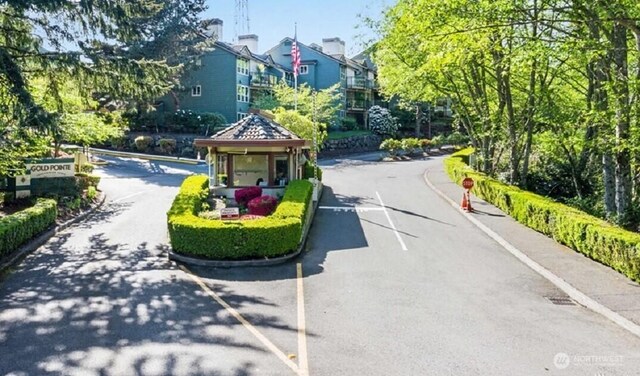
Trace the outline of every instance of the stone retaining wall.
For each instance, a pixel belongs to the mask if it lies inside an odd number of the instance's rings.
[[[326,140],[323,144],[319,156],[326,156],[344,154],[358,152],[377,151],[383,139],[381,136],[375,135],[361,135],[359,136],[353,136],[348,138],[333,140]]]

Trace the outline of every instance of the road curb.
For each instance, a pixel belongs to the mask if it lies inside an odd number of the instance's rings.
[[[640,326],[616,312],[596,301],[532,259],[520,250],[482,223],[469,213],[461,209],[459,205],[433,184],[428,178],[429,170],[426,170],[423,177],[427,186],[452,206],[469,221],[523,263],[564,292],[572,299],[581,305],[599,314],[638,337],[640,337]]]
[[[90,148],[90,152],[93,154],[100,155],[129,158],[134,158],[147,160],[160,161],[175,163],[179,163],[193,165],[204,164],[205,161],[196,159],[175,157],[147,154],[127,152],[115,151],[111,150]]]
[[[103,193],[100,201],[92,205],[86,210],[81,213],[77,216],[58,225],[52,227],[39,235],[20,247],[6,260],[0,263],[0,273],[3,273],[18,263],[25,257],[37,249],[58,233],[64,230],[70,226],[84,219],[95,212],[99,208],[103,205],[106,200],[106,194]]]
[[[298,247],[295,252],[282,256],[274,258],[266,259],[238,260],[210,260],[191,257],[174,252],[170,249],[168,252],[168,257],[170,260],[197,266],[226,268],[247,267],[260,267],[271,266],[281,264],[298,257],[305,249],[309,231],[313,223],[323,190],[321,189],[318,196],[318,200],[312,205],[308,220],[304,225],[302,239]]]

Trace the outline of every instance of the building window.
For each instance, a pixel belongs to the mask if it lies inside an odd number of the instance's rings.
[[[248,113],[238,112],[237,115],[237,121],[239,121],[247,117],[248,115]]]
[[[192,87],[191,95],[195,97],[196,96],[201,96],[201,85],[197,85]]]
[[[237,73],[240,74],[245,75],[249,75],[249,61],[247,60],[241,59],[237,59]]]
[[[244,85],[237,85],[237,101],[242,102],[248,103],[249,101],[249,87]]]
[[[308,74],[309,68],[308,70],[308,65],[300,65],[299,72],[300,75],[304,75]]]
[[[268,164],[268,155],[233,155],[233,172],[234,186],[251,186],[260,185],[260,182],[268,184],[269,173]]]

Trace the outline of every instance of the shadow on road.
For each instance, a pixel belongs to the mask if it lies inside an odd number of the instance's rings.
[[[138,374],[144,374],[146,367],[153,367],[155,374],[169,375],[180,373],[218,375],[250,375],[258,371],[250,360],[237,369],[226,368],[210,354],[233,348],[242,349],[247,359],[253,354],[266,352],[261,346],[256,346],[254,341],[241,342],[228,330],[241,324],[197,289],[189,278],[163,256],[161,247],[150,247],[145,242],[134,246],[110,242],[104,233],[89,234],[84,245],[80,241],[70,242],[71,233],[64,233],[27,258],[13,274],[9,275],[0,288],[0,343],[5,361],[0,362],[0,374]],[[273,302],[258,296],[240,295],[225,285],[211,286],[222,298],[237,309],[247,306],[274,306]],[[246,315],[256,327],[269,327],[294,333],[296,329],[284,324],[278,317],[266,315]]]
[[[361,224],[361,220],[356,212],[334,212],[330,210],[316,210],[314,222],[310,230],[305,250],[300,257],[280,265],[264,267],[220,268],[202,267],[189,267],[193,272],[204,278],[232,281],[265,281],[289,279],[296,279],[296,271],[292,264],[303,261],[305,276],[323,273],[323,264],[329,252],[344,251],[352,251],[369,247]],[[362,204],[362,199],[358,197],[336,195],[330,186],[325,186],[319,206],[352,206]]]

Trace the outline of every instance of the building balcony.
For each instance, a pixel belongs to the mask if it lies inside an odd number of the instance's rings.
[[[284,78],[274,75],[261,72],[251,72],[249,76],[250,80],[250,86],[257,88],[269,88],[273,87],[279,83]],[[288,86],[293,86],[293,82],[290,80],[285,80]]]
[[[367,79],[363,77],[347,77],[347,88],[352,89],[356,89],[365,90],[372,89],[376,86],[373,80]]]
[[[346,106],[348,111],[363,111],[367,109],[367,101],[365,100],[347,100],[347,106]]]

